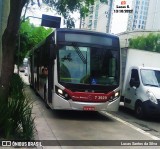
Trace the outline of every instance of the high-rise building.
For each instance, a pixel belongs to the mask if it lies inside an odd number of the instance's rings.
[[[112,10],[113,0],[108,0],[108,3],[101,3],[100,0],[97,0],[94,5],[90,6],[89,11],[90,11],[87,17],[83,20],[82,25],[81,25],[83,29],[95,30],[96,31],[102,32],[109,33],[111,28],[111,22]]]
[[[151,0],[133,0],[132,3],[133,13],[129,14],[127,29],[128,31],[137,30],[142,30],[146,29],[147,18],[148,16],[149,10],[148,12],[149,8],[149,1]]]
[[[147,22],[146,25],[146,29],[151,30],[160,30],[160,10],[159,8],[160,4],[160,0],[150,0],[148,14]]]

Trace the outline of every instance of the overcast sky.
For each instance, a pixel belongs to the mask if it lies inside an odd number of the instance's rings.
[[[114,34],[126,31],[128,18],[128,13],[114,13],[112,22],[112,26],[111,33],[115,33]],[[116,5],[120,5],[120,4],[122,0],[115,0],[115,4],[114,9],[116,9]],[[132,1],[133,0],[126,0],[127,5],[131,6],[130,7],[129,9],[133,9],[131,5]]]
[[[112,23],[111,33],[117,34],[118,33],[126,31],[127,24],[128,18],[128,14],[126,13],[114,13]],[[57,16],[56,12],[49,10],[49,8],[44,5],[41,9],[37,6],[39,5],[34,5],[30,7],[32,8],[27,10],[27,14],[26,17],[29,16],[33,16],[41,18],[42,16],[42,14],[46,14],[54,16],[54,15]],[[40,25],[41,20],[39,19],[37,19],[30,17],[30,21],[35,24],[38,25]],[[76,21],[77,20],[75,24],[76,24],[76,28],[79,28],[79,22],[78,17],[79,19],[79,14],[75,13],[74,15]],[[114,10],[116,9],[116,5],[120,5],[122,0],[115,0],[115,3]],[[126,0],[127,5],[129,5],[131,7],[131,1],[133,0]],[[61,27],[64,27],[63,23],[63,19],[61,22]],[[131,9],[133,8],[129,8]]]

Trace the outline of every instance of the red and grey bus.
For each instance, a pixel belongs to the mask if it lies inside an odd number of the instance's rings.
[[[73,29],[67,29],[59,28],[61,29],[56,29],[41,43],[31,50],[29,60],[29,80],[30,84],[34,89],[45,101],[46,105],[52,109],[75,110],[97,111],[104,110],[110,110],[115,111],[119,108],[120,94],[120,50],[119,39],[117,36],[104,33],[83,30]]]

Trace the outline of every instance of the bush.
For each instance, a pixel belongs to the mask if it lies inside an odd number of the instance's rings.
[[[35,131],[34,122],[34,118],[32,118],[32,103],[24,92],[23,89],[24,89],[24,85],[22,80],[18,74],[14,74],[11,80],[10,94],[9,96],[8,103],[0,103],[0,108],[2,108],[0,114],[1,119],[0,120],[0,126],[1,130],[0,134],[1,134],[3,138],[8,139],[20,139],[29,140],[33,139],[34,135],[34,129]]]
[[[146,36],[139,36],[135,38],[131,39],[130,40],[129,44],[129,48],[133,48],[138,49],[149,51],[159,52],[160,54],[160,44],[159,42],[160,38],[160,34],[151,34],[153,33],[150,34]]]

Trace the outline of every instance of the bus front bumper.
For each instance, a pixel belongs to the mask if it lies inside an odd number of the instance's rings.
[[[94,102],[81,102],[69,100],[65,100],[65,99],[55,94],[55,95],[52,101],[53,105],[53,109],[62,110],[73,110],[90,111],[103,111],[101,110],[110,111],[118,111],[120,101],[120,97],[115,98],[112,102],[108,102],[110,101],[100,103],[96,102],[92,103]]]
[[[77,102],[69,101],[71,108],[71,109],[76,110],[91,111],[103,111],[101,110],[110,111],[118,111],[119,106],[120,98],[115,99],[114,101],[110,102],[106,101],[108,102],[100,103],[91,103],[81,102]]]

